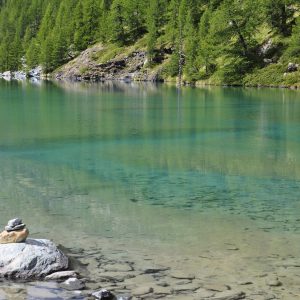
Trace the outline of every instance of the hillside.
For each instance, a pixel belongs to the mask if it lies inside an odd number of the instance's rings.
[[[138,0],[6,0],[0,2],[0,72],[34,68],[40,65],[45,73],[50,74],[58,78],[70,78],[78,80],[163,80],[197,84],[217,84],[263,86],[300,86],[300,5],[298,0],[157,0],[150,1]]]

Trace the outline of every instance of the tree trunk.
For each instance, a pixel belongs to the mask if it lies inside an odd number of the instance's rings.
[[[183,62],[183,44],[182,29],[182,25],[180,21],[179,28],[179,43],[178,50],[179,54],[178,67],[178,84],[179,88],[180,88],[182,84],[182,80]]]
[[[237,34],[238,34],[239,40],[243,49],[243,55],[246,56],[247,56],[248,52],[248,47],[246,42],[242,34],[238,25],[235,20],[231,20],[233,26]]]

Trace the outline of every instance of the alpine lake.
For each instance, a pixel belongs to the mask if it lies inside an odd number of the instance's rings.
[[[300,299],[300,92],[280,89],[253,89],[210,87],[200,88],[183,87],[179,92],[175,86],[118,82],[94,83],[7,81],[1,80],[0,85],[0,222],[1,229],[13,217],[21,217],[30,231],[30,237],[51,239],[71,257],[73,266],[87,284],[81,293],[62,290],[55,282],[0,282],[0,299],[84,299],[90,292],[105,288],[122,297],[133,295],[135,299],[251,299],[256,300],[279,299]]]

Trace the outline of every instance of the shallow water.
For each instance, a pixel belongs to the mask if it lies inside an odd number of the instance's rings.
[[[254,276],[266,272],[281,273],[274,265],[289,257],[298,261],[300,246],[300,201],[299,197],[300,179],[300,111],[299,92],[289,90],[214,88],[196,89],[184,88],[179,94],[175,88],[164,85],[112,83],[91,84],[42,82],[38,84],[2,81],[0,87],[0,225],[4,226],[8,218],[20,216],[28,226],[33,237],[50,238],[75,252],[81,249],[87,253],[96,249],[109,256],[117,256],[117,261],[130,260],[139,266],[145,263],[145,256],[153,262],[170,267],[201,274],[200,265],[204,268],[202,275],[217,276],[220,283],[227,277],[241,277]],[[97,277],[97,266],[92,267],[92,256],[86,277]],[[299,289],[286,280],[287,290],[300,293]],[[207,265],[198,259],[208,252],[211,259]],[[282,299],[294,299],[284,295],[277,291]],[[28,299],[36,299],[31,295],[27,291]],[[269,256],[277,256],[277,263]]]

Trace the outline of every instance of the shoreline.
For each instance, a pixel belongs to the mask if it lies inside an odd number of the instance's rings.
[[[45,281],[22,282],[1,282],[0,286],[11,286],[5,290],[13,295],[18,289],[20,294],[29,295],[35,292],[36,298],[47,295],[49,299],[73,294],[78,299],[94,299],[89,297],[93,292],[105,288],[121,299],[163,299],[190,300],[209,299],[213,300],[228,299],[246,299],[250,300],[269,299],[296,299],[300,294],[297,282],[297,275],[300,258],[296,256],[297,248],[292,243],[289,251],[283,250],[281,246],[289,240],[281,234],[275,239],[266,239],[269,233],[259,234],[249,227],[243,234],[243,240],[236,236],[236,241],[229,239],[222,248],[211,245],[199,249],[198,254],[177,253],[170,249],[164,253],[163,248],[134,246],[131,249],[124,247],[124,241],[107,239],[94,240],[83,248],[75,244],[73,248],[63,248],[65,252],[73,262],[73,267],[84,281],[87,288],[80,291],[68,291],[61,289],[57,283]],[[260,234],[260,247],[251,246]],[[272,241],[272,249],[265,246]]]
[[[7,81],[12,81],[10,80],[19,81],[34,81],[32,82],[40,81],[44,81],[81,83],[98,83],[111,82],[134,83],[149,83],[156,84],[177,85],[176,81],[164,80],[155,80],[157,81],[149,80],[141,80],[115,79],[93,79],[85,80],[87,79],[69,78],[56,78],[51,75],[47,74],[43,74],[38,77],[32,76],[26,76],[26,75],[19,77],[15,77],[12,75],[9,77],[0,75],[0,79]],[[300,85],[290,85],[292,86],[286,85],[251,85],[235,84],[231,85],[226,83],[222,84],[203,83],[198,81],[194,83],[186,82],[182,82],[181,88],[189,87],[194,88],[214,87],[218,87],[227,88],[227,87],[234,88],[243,88],[266,89],[279,89],[296,90],[300,90]],[[16,71],[18,72],[22,72],[23,75],[26,72],[22,71]]]

